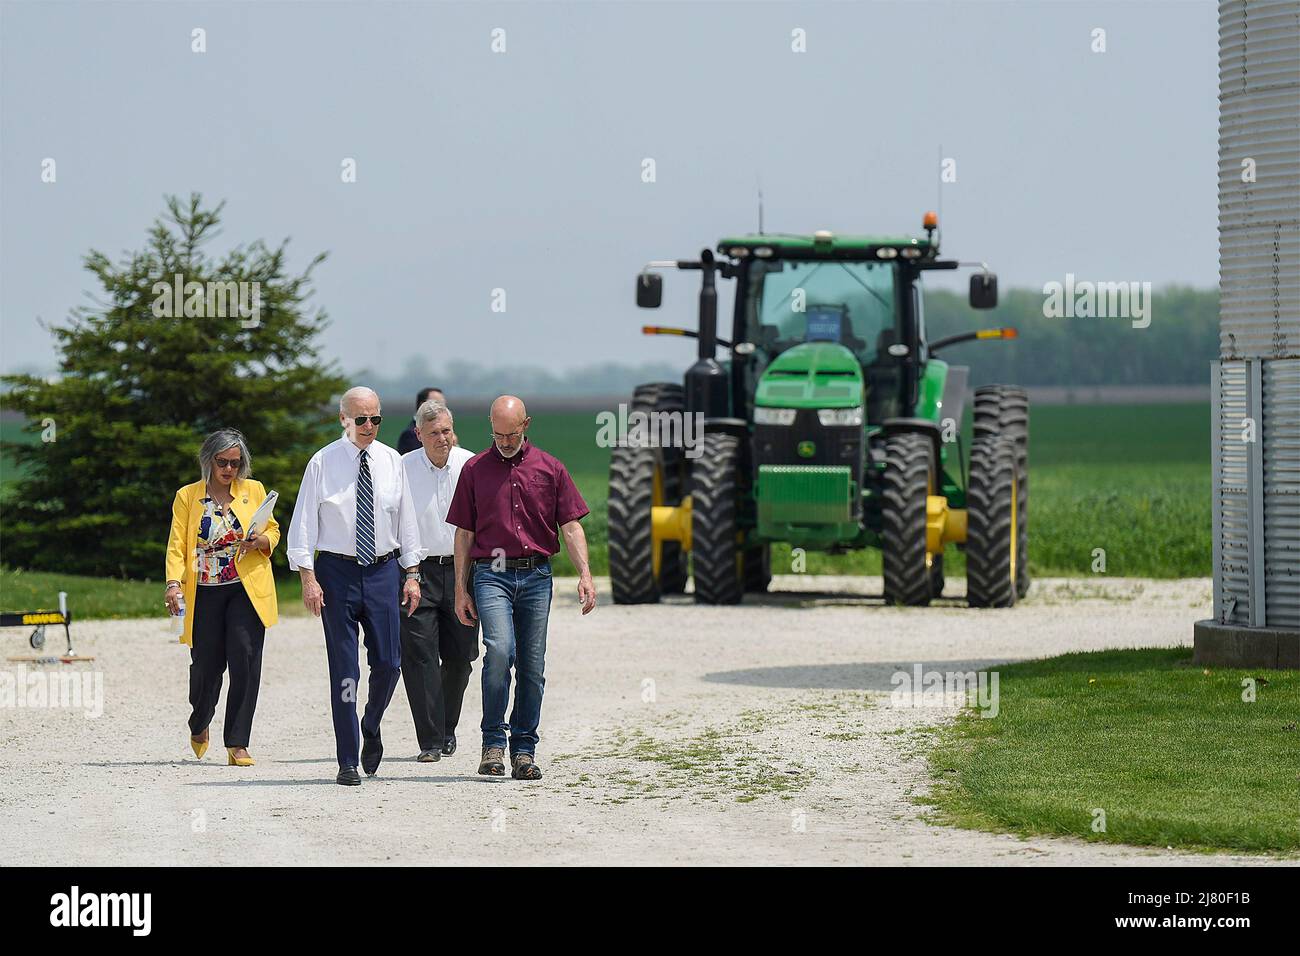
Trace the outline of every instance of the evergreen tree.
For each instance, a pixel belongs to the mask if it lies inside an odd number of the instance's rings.
[[[335,366],[321,360],[315,340],[327,323],[324,310],[308,308],[312,270],[326,257],[322,252],[298,276],[286,273],[286,240],[272,249],[259,240],[233,249],[218,261],[204,254],[202,247],[217,235],[223,203],[207,210],[196,193],[187,202],[168,196],[167,211],[151,228],[145,248],[114,263],[94,249],[84,259],[103,291],[95,306],[74,309],[67,325],[53,328],[61,374],[51,382],[29,375],[8,375],[5,405],[24,413],[41,442],[8,445],[24,473],[6,498],[0,547],[5,564],[42,570],[161,579],[175,489],[200,477],[196,454],[205,435],[220,427],[238,428],[247,438],[256,478],[281,494],[276,516],[286,528],[307,458],[334,434],[335,415],[329,404],[345,385]],[[208,283],[248,283],[245,304],[259,307],[241,314],[217,292],[207,294]],[[162,286],[173,287],[179,274],[183,283],[197,283],[177,302]]]

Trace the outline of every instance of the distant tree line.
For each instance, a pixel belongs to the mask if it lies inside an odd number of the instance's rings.
[[[1208,385],[1210,364],[1218,355],[1218,290],[1173,287],[1153,290],[1148,328],[1136,328],[1125,318],[1048,318],[1043,315],[1044,296],[1040,290],[1002,290],[999,307],[988,311],[971,310],[964,295],[945,291],[929,291],[924,301],[928,338],[932,340],[971,329],[1009,326],[1018,329],[1016,341],[983,340],[955,345],[942,351],[940,357],[952,363],[972,366],[972,383],[1000,381],[1036,386],[1165,385]]]
[[[371,386],[381,394],[386,407],[402,408],[413,404],[416,392],[427,385],[441,388],[451,401],[462,403],[467,399],[478,403],[493,398],[505,391],[517,394],[528,400],[537,398],[578,399],[583,397],[604,398],[631,392],[635,386],[644,382],[680,379],[688,362],[679,367],[669,362],[622,363],[612,362],[596,363],[568,370],[555,370],[533,365],[493,366],[456,359],[435,363],[424,356],[411,356],[398,372],[378,372],[366,368],[355,372],[353,379]]]

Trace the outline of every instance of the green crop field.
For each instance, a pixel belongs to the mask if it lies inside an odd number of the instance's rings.
[[[1163,577],[1207,576],[1211,573],[1209,444],[1210,412],[1207,404],[1043,406],[1032,409],[1030,449],[1030,560],[1035,575],[1088,575],[1103,557],[1108,575]],[[605,518],[609,450],[595,446],[596,425],[594,412],[537,413],[530,430],[532,440],[565,462],[593,512],[585,522],[596,573],[607,573]],[[808,554],[808,573],[880,573],[880,553],[871,551],[842,555]],[[464,446],[476,450],[486,446],[487,435],[468,435],[463,424],[457,428]],[[776,547],[772,566],[777,573],[790,568],[789,547]],[[962,555],[951,544],[945,561],[950,574],[964,571]],[[556,573],[571,573],[567,560],[561,557]],[[385,439],[395,441],[385,422]]]
[[[1032,410],[1030,450],[1030,561],[1034,575],[1089,575],[1104,553],[1105,573],[1114,576],[1185,577],[1211,574],[1209,443],[1210,410],[1207,404],[1151,405],[1041,406]],[[595,574],[607,573],[606,508],[609,450],[595,445],[597,431],[594,412],[541,412],[535,415],[529,436],[539,445],[565,462],[592,511],[584,522]],[[867,551],[843,555],[808,554],[808,573],[879,574],[880,552]],[[43,600],[19,587],[12,570],[0,572],[0,605],[48,606],[64,575],[43,575],[38,583]],[[462,444],[473,451],[484,448],[489,438],[486,422],[470,427],[467,415],[457,425]],[[397,415],[383,424],[383,439],[392,445],[409,418]],[[945,559],[949,575],[958,576],[965,570],[961,554],[951,545]],[[777,574],[790,569],[789,548],[775,547],[772,565]],[[286,611],[297,605],[297,584],[290,578],[281,584]],[[122,593],[105,593],[106,607],[137,606]],[[17,422],[4,422],[0,433],[9,440],[23,439]],[[139,593],[140,609],[150,608],[159,601],[152,587]],[[0,460],[0,479],[10,488],[14,477],[10,459]],[[563,553],[556,562],[556,574],[575,573]],[[82,617],[94,612],[97,602],[79,602]],[[89,580],[66,577],[75,586]]]

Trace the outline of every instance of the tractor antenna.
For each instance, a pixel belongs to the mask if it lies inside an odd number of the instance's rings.
[[[943,150],[941,142],[938,148],[937,212],[938,216],[938,228],[936,231],[936,238],[939,246],[941,247],[942,226],[944,221],[942,206],[943,182]]]
[[[758,206],[758,235],[764,234],[764,220],[763,197],[761,179],[760,177],[757,184]]]

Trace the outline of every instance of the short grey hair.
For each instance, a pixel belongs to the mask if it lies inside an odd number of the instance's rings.
[[[445,403],[430,399],[426,401],[418,408],[415,416],[417,429],[443,415],[445,415],[454,422],[454,416]]]
[[[236,476],[240,479],[246,479],[252,475],[251,458],[244,436],[237,429],[223,428],[208,435],[198,452],[198,460],[204,482],[207,483],[211,478],[213,467],[213,459],[220,453],[233,447],[239,450],[241,465]]]
[[[347,416],[348,412],[347,407],[353,400],[372,395],[382,410],[382,404],[378,393],[366,386],[355,386],[344,392],[340,398],[339,407],[339,411],[341,415]]]

